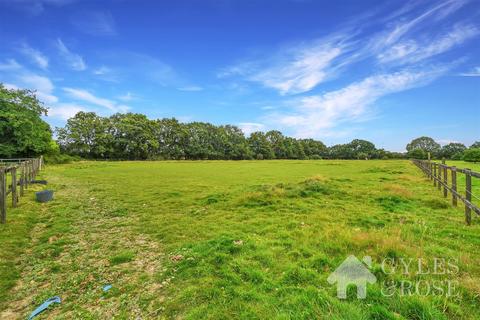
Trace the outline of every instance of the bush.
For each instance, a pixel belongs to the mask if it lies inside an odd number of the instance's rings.
[[[463,159],[464,161],[473,162],[480,162],[480,148],[470,148],[464,152]]]

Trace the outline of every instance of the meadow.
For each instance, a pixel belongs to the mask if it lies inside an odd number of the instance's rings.
[[[18,208],[9,208],[6,225],[0,226],[0,319],[24,319],[38,305],[51,296],[59,295],[63,302],[44,312],[38,319],[382,319],[480,319],[480,219],[474,216],[471,227],[464,224],[463,206],[454,208],[415,165],[405,160],[340,161],[328,160],[306,161],[284,160],[259,161],[80,162],[66,165],[47,166],[39,177],[48,180],[48,188],[55,190],[55,201],[42,204],[33,202],[34,191],[45,187],[39,185],[29,189]],[[337,299],[335,286],[327,282],[327,278],[350,253],[358,257],[370,256],[377,282],[368,286],[367,299],[357,300],[355,288],[350,287],[347,300]],[[449,280],[455,284],[454,295],[427,293],[425,285],[419,291],[401,292],[397,286],[404,280],[414,283]],[[458,268],[447,274],[417,273],[418,265],[412,264],[410,273],[401,272],[400,259],[419,261],[423,269],[432,271],[432,261],[437,258],[453,261]],[[480,164],[447,163],[480,171]],[[396,283],[393,295],[386,295],[383,284]],[[389,263],[390,274],[385,273],[381,265],[386,258]],[[101,287],[110,283],[113,289],[104,292]],[[474,190],[480,191],[480,184],[474,178]]]

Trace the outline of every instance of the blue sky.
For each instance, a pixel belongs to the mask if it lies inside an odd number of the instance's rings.
[[[333,1],[283,0],[142,1],[0,0],[0,81],[8,86],[36,89],[39,97],[50,109],[47,121],[53,126],[62,126],[67,118],[81,110],[94,111],[102,115],[128,111],[147,114],[151,118],[175,117],[183,121],[206,121],[218,124],[236,124],[245,131],[277,129],[290,136],[319,138],[328,145],[347,142],[354,138],[366,139],[385,149],[401,151],[412,138],[427,134],[442,143],[457,141],[469,145],[480,137],[480,0],[426,1]]]

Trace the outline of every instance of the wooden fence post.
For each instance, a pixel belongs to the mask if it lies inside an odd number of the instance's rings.
[[[24,162],[24,170],[25,168],[24,181],[25,189],[28,189],[28,185],[29,169],[28,162]]]
[[[20,166],[20,196],[24,196],[24,192],[25,174],[25,167],[23,163],[21,163]]]
[[[456,194],[457,190],[457,177],[456,172],[457,174],[456,167],[457,166],[453,166],[451,170],[452,188],[452,204],[453,206],[457,206],[457,198]]]
[[[12,167],[11,170],[12,181],[11,181],[12,199],[12,207],[16,207],[17,205],[18,200],[17,189],[17,180],[16,171],[16,167]]]
[[[6,222],[6,177],[5,168],[1,167],[0,170],[0,223],[5,224]]]
[[[471,203],[471,189],[472,185],[471,184],[471,180],[470,169],[465,169],[466,181],[466,199],[468,203]],[[470,225],[471,221],[471,211],[470,204],[465,203],[465,218],[467,225]]]
[[[437,175],[437,164],[435,163],[433,163],[433,179],[434,187],[436,187],[437,183],[436,177]]]
[[[443,193],[445,198],[448,197],[448,168],[445,166],[443,170],[444,188]]]
[[[438,164],[438,173],[437,180],[438,178],[437,185],[438,190],[441,190],[441,183],[442,179],[441,176],[442,168],[441,164]]]

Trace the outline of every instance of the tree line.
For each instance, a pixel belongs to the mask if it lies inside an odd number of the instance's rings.
[[[456,142],[452,142],[442,146],[433,139],[432,138],[423,136],[413,140],[406,146],[408,158],[423,159],[427,159],[429,155],[433,159],[439,159],[462,160],[474,162],[480,161],[480,141],[474,142],[468,149],[464,144]]]
[[[174,118],[167,118],[154,120],[148,119],[145,115],[135,113],[115,114],[108,117],[103,117],[91,112],[80,112],[66,122],[65,127],[56,129],[58,143],[62,151],[84,158],[103,159],[117,159],[142,160],[146,159],[199,160],[209,159],[213,160],[274,159],[352,159],[398,158],[403,154],[389,152],[382,149],[377,149],[373,143],[365,140],[355,139],[349,143],[327,147],[323,142],[312,139],[297,139],[283,135],[280,131],[273,130],[266,132],[253,132],[247,138],[239,127],[231,125],[223,125],[217,126],[210,123],[202,122],[181,123]]]
[[[66,155],[77,156],[88,159],[137,160],[153,159],[192,160],[214,159],[232,160],[255,159],[360,159],[427,158],[429,153],[432,158],[463,159],[470,161],[480,161],[480,142],[476,142],[469,148],[459,143],[451,143],[442,147],[430,137],[422,137],[415,139],[406,146],[407,153],[390,152],[383,149],[377,149],[373,143],[365,140],[355,139],[348,143],[335,145],[328,147],[322,142],[314,139],[297,139],[283,135],[280,131],[254,132],[247,138],[239,127],[231,125],[222,125],[218,126],[204,122],[183,123],[173,118],[151,120],[142,114],[135,113],[117,114],[104,118],[92,112],[80,112],[68,120],[64,127],[55,129],[56,141],[51,137],[53,133],[50,127],[41,117],[47,115],[48,110],[37,98],[34,91],[17,89],[7,89],[0,82],[0,157],[30,157],[42,154],[59,160]]]

